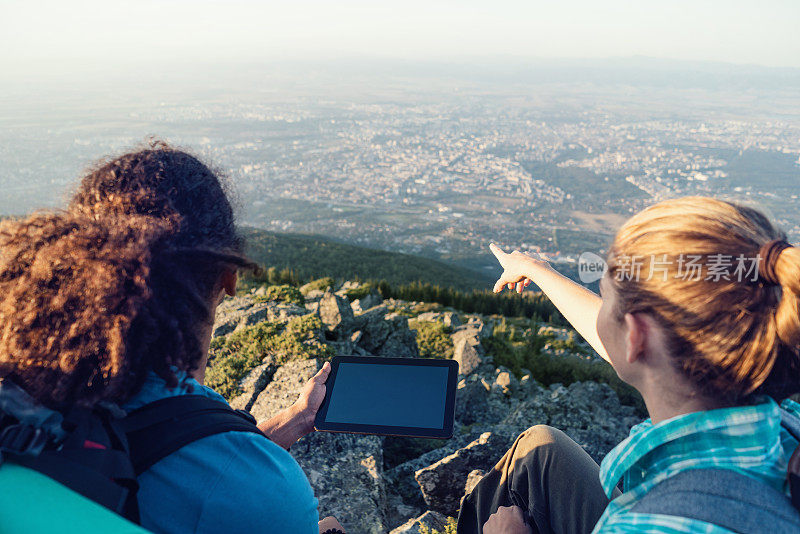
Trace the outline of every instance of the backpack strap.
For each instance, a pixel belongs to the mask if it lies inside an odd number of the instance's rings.
[[[20,422],[7,424],[0,433],[0,450],[6,460],[42,473],[87,498],[135,522],[139,519],[138,505],[135,496],[138,486],[134,472],[128,456],[125,437],[116,424],[115,415],[101,408],[91,409],[73,407],[64,418],[63,426],[68,430],[64,437],[51,439],[45,429]]]
[[[181,395],[162,399],[148,404],[129,413],[122,424],[127,436],[130,453],[130,458],[137,476],[148,470],[153,465],[186,445],[206,437],[231,431],[256,433],[265,436],[256,425],[256,421],[249,413],[239,410],[233,410],[228,404],[200,395]]]
[[[672,476],[655,486],[629,510],[633,513],[662,514],[699,520],[745,534],[757,534],[767,532],[800,532],[800,513],[792,505],[786,495],[752,477],[727,469],[691,469]]]

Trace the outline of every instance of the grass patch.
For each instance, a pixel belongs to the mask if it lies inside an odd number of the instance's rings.
[[[409,321],[409,329],[416,331],[416,340],[421,357],[426,358],[432,358],[449,359],[453,357],[454,352],[454,348],[452,340],[450,336],[450,329],[446,327],[440,321],[417,321],[413,319]]]
[[[290,360],[316,358],[328,359],[333,356],[334,350],[320,341],[320,332],[322,325],[319,317],[311,314],[300,317],[293,317],[286,323],[262,322],[226,336],[213,339],[210,346],[209,366],[206,372],[205,383],[228,400],[241,393],[240,381],[253,369],[263,362],[267,356],[271,356],[274,365],[280,365]]]

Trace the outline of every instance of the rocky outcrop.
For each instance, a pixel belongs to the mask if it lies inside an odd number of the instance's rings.
[[[562,429],[599,461],[616,444],[627,436],[630,426],[638,422],[631,407],[622,406],[609,386],[590,382],[544,388],[527,374],[519,378],[505,368],[496,368],[482,344],[491,333],[492,321],[483,317],[438,311],[419,314],[416,321],[441,321],[452,337],[461,374],[456,397],[456,421],[454,437],[449,440],[427,440],[427,446],[400,462],[384,456],[384,437],[314,432],[294,444],[289,450],[307,475],[319,501],[320,516],[335,515],[351,533],[417,533],[422,526],[443,531],[447,516],[456,516],[461,499],[490,470],[521,432],[534,425],[546,424]],[[316,338],[341,355],[419,357],[415,332],[408,327],[408,316],[424,306],[390,299],[360,311],[360,306],[373,303],[363,298],[356,307],[346,297],[345,292],[360,287],[353,283],[344,285],[336,292],[311,289],[306,292],[306,308],[289,304],[261,301],[253,295],[228,299],[221,305],[214,331],[218,337],[261,321],[286,321],[293,315],[317,314],[324,325]],[[297,358],[277,366],[270,355],[240,381],[242,393],[230,401],[233,407],[249,410],[258,420],[268,419],[295,402],[308,379],[321,367],[323,360]]]
[[[383,473],[382,439],[378,436],[318,432],[306,436],[291,447],[290,452],[304,470],[319,501],[320,515],[333,515],[351,532],[382,534],[389,529],[386,518],[386,489]]]
[[[225,299],[218,307],[212,332],[213,338],[226,335],[236,330],[265,321],[284,321],[293,316],[305,315],[309,312],[304,308],[293,304],[274,301],[263,302],[252,296],[239,296]]]

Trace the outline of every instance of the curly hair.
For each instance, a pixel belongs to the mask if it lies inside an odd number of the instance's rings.
[[[220,277],[224,269],[257,269],[243,253],[244,242],[236,231],[233,209],[216,174],[195,157],[158,141],[145,148],[102,163],[86,174],[66,211],[35,213],[27,218],[0,222],[0,377],[10,377],[44,405],[55,407],[73,403],[92,405],[100,401],[123,402],[139,391],[150,371],[162,377],[171,388],[178,385],[177,371],[193,372],[205,358],[198,326],[214,321],[209,301],[218,290]]]

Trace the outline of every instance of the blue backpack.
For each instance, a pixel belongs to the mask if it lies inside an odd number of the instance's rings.
[[[128,414],[113,405],[101,405],[90,408],[72,406],[62,412],[49,409],[38,404],[23,390],[8,380],[0,380],[0,464],[11,463],[34,470],[135,523],[139,523],[139,510],[136,495],[138,488],[137,477],[157,462],[186,445],[204,437],[230,431],[261,433],[250,414],[230,408],[227,404],[199,395],[184,395],[166,398],[146,405]]]

